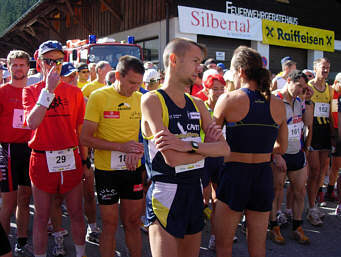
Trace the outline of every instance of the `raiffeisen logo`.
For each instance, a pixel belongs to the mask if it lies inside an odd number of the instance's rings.
[[[276,22],[265,20],[263,20],[262,23],[263,43],[284,46],[316,50],[319,50],[333,52],[334,50],[334,32],[332,31],[309,27],[288,24]]]

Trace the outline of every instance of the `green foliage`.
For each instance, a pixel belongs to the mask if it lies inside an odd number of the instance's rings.
[[[38,0],[0,0],[0,34],[2,34],[7,28],[24,14],[31,6],[35,4]]]

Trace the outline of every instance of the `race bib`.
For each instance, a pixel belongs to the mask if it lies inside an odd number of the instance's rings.
[[[76,166],[74,154],[74,149],[70,148],[70,149],[54,151],[46,151],[46,156],[49,172],[58,172],[77,169],[76,168]]]
[[[328,118],[329,116],[330,105],[329,103],[325,103],[317,102],[315,103],[314,112],[314,117],[324,117]]]
[[[26,127],[24,127],[24,111],[21,109],[14,109],[13,115],[13,119],[12,126],[14,128],[25,129],[29,129]]]
[[[300,140],[302,132],[303,124],[302,122],[298,122],[300,123],[293,124],[289,124],[288,127],[288,139],[291,140]]]
[[[126,170],[127,168],[125,163],[127,154],[122,152],[116,151],[112,151],[111,154],[111,169],[114,170]]]
[[[178,173],[179,173],[196,169],[203,168],[204,166],[205,160],[203,159],[199,161],[194,163],[189,164],[179,165],[175,167],[175,172]],[[186,141],[195,141],[201,143],[201,138],[199,137],[187,137],[189,138],[184,138],[181,140]]]

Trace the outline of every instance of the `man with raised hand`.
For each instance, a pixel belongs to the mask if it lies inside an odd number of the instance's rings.
[[[23,99],[25,122],[33,131],[29,144],[32,149],[30,161],[30,176],[32,183],[32,189],[35,207],[35,211],[33,231],[33,239],[34,253],[36,257],[46,256],[47,240],[47,226],[50,213],[51,201],[55,193],[64,195],[71,222],[72,237],[74,241],[76,250],[76,256],[81,257],[85,255],[85,228],[82,204],[82,189],[81,182],[83,175],[82,162],[79,151],[79,141],[78,134],[83,121],[85,105],[83,96],[80,89],[60,81],[60,76],[64,55],[61,43],[57,41],[46,41],[39,46],[39,56],[37,61],[43,73],[43,80],[37,84],[26,87],[23,92]]]

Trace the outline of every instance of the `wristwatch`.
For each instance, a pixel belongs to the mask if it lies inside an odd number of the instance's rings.
[[[190,153],[196,153],[199,148],[199,146],[198,142],[194,141],[189,142],[191,143],[192,148],[193,149],[188,152]]]

